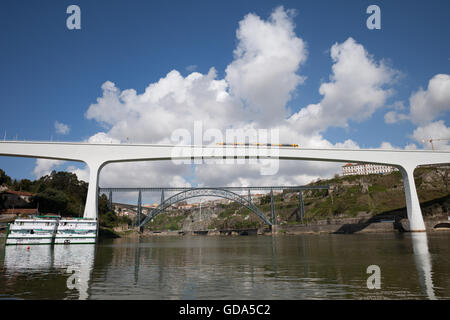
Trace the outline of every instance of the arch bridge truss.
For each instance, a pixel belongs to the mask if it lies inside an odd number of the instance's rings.
[[[238,203],[250,210],[254,213],[260,218],[268,225],[272,225],[272,222],[268,220],[266,216],[255,206],[251,200],[245,198],[238,194],[228,190],[223,189],[209,188],[193,188],[195,189],[186,190],[178,193],[172,196],[165,200],[157,207],[141,222],[139,227],[143,227],[147,223],[157,216],[160,213],[172,205],[192,198],[206,196],[218,197],[230,200]]]
[[[276,223],[274,204],[274,199],[273,190],[290,190],[299,192],[299,207],[298,212],[302,220],[304,216],[304,207],[302,191],[306,189],[324,189],[328,190],[330,186],[269,186],[265,187],[218,187],[214,188],[210,187],[194,188],[171,187],[163,188],[100,188],[98,192],[105,193],[109,193],[109,198],[110,208],[112,208],[112,192],[126,192],[139,191],[137,206],[128,205],[129,208],[137,213],[136,226],[142,227],[168,208],[177,203],[185,201],[192,198],[209,196],[223,198],[240,204],[248,209],[255,214],[266,224],[270,226]],[[260,210],[256,206],[253,202],[251,196],[251,190],[270,191],[270,207],[271,219],[269,220],[265,214]],[[160,204],[146,215],[142,215],[142,193],[142,192],[161,191],[161,200]],[[174,195],[166,199],[164,195],[164,191],[179,191]],[[233,191],[248,191],[248,197],[245,197]],[[132,207],[137,208],[134,211]]]

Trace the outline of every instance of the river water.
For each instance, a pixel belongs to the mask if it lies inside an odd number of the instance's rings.
[[[406,299],[450,299],[450,232],[427,234],[390,233],[343,235],[251,236],[202,236],[158,237],[142,239],[124,238],[102,241],[95,245],[41,246],[4,246],[4,238],[0,244],[0,299],[183,299]],[[379,267],[379,288],[368,289],[368,278],[378,274],[366,273],[371,264]]]

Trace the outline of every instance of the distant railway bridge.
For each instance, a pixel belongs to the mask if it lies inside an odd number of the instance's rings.
[[[206,196],[211,197],[221,198],[236,202],[245,207],[255,214],[266,224],[270,226],[276,224],[276,215],[274,203],[274,190],[289,190],[299,193],[299,199],[297,215],[298,220],[302,221],[305,214],[303,198],[303,190],[328,190],[330,186],[263,186],[253,187],[220,187],[208,188],[204,187],[198,188],[170,187],[147,187],[125,188],[99,188],[99,193],[105,193],[109,195],[109,207],[112,208],[113,204],[113,192],[138,192],[137,205],[122,204],[122,206],[129,208],[137,213],[136,226],[142,227],[168,208],[176,204],[193,198]],[[266,191],[270,193],[270,219],[255,205],[252,199],[251,191]],[[161,200],[158,206],[152,209],[147,208],[147,215],[143,215],[142,196],[143,192],[161,192]],[[165,194],[171,191],[177,193],[165,199]],[[243,192],[247,192],[247,196],[239,195]]]

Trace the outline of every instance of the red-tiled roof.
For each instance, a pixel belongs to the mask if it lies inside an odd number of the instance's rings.
[[[16,215],[23,214],[37,214],[39,209],[35,208],[30,209],[26,208],[15,208],[13,209],[4,209],[0,210],[0,214],[18,214]]]
[[[33,196],[33,193],[22,191],[21,191],[6,190],[2,192],[4,193],[15,194],[21,196]]]
[[[344,167],[353,166],[353,164],[349,163],[348,163],[343,166]]]

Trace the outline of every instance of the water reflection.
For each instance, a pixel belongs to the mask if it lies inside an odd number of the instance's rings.
[[[82,244],[78,245],[73,245],[51,246],[46,245],[26,246],[6,246],[4,258],[4,274],[12,281],[21,276],[29,276],[35,274],[40,276],[58,273],[65,275],[61,278],[66,278],[66,298],[70,298],[74,297],[74,288],[77,293],[78,299],[85,299],[89,298],[88,292],[89,282],[94,264],[95,248],[95,244]]]
[[[136,285],[139,281],[140,262],[141,260],[141,247],[140,245],[136,248],[135,253],[135,260],[134,277],[134,284]]]
[[[343,295],[344,286],[329,285],[310,273],[309,261],[305,239],[298,237],[290,238],[270,237],[224,238],[183,237],[177,238],[146,239],[141,241],[118,239],[112,243],[99,248],[105,253],[101,259],[96,259],[96,270],[91,288],[91,298],[105,298],[117,296],[134,299],[221,299],[225,297],[262,299],[275,298],[309,298],[315,296],[326,296],[330,292]],[[100,263],[109,256],[109,262]],[[128,295],[123,296],[126,290]]]
[[[43,272],[48,272],[51,270],[53,262],[53,247],[48,245],[37,245],[32,247],[20,246],[6,246],[5,249],[4,268],[6,273],[11,274],[32,272],[36,271]]]
[[[450,278],[448,246],[450,233],[440,234],[416,234],[317,235],[264,237],[160,237],[141,239],[126,238],[106,240],[95,245],[57,246],[31,246],[30,251],[24,246],[0,247],[0,255],[5,248],[4,261],[0,261],[0,298],[51,299],[280,299],[425,299],[450,299]],[[366,267],[374,264],[379,265],[382,271],[382,286],[380,290],[368,290]],[[428,251],[428,244],[433,250],[433,256]]]
[[[426,233],[412,233],[411,235],[413,247],[415,263],[419,274],[419,278],[420,284],[426,295],[429,299],[433,300],[437,299],[435,295],[434,290],[432,276],[432,268],[431,257],[428,248],[428,241]]]
[[[276,278],[278,269],[277,266],[278,257],[277,248],[277,238],[276,236],[272,236],[272,243],[271,241],[272,249],[272,264],[274,272],[274,275]]]
[[[73,286],[70,286],[69,279],[67,281],[69,289],[75,288],[79,293],[79,299],[84,300],[88,298],[88,294],[89,282],[94,264],[95,248],[95,244],[81,244],[79,245],[55,246],[54,251],[54,267],[65,268],[67,273],[71,275],[69,278],[73,279],[75,283]]]

